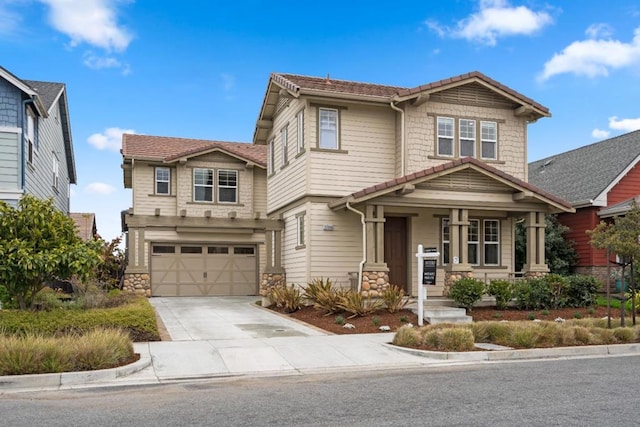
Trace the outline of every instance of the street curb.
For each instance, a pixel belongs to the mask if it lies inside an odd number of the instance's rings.
[[[640,344],[636,343],[630,344],[622,344],[545,348],[514,350],[515,349],[503,350],[460,352],[445,352],[422,350],[397,346],[392,344],[382,344],[386,347],[393,350],[431,359],[458,361],[498,361],[543,359],[577,357],[590,357],[597,356],[601,357],[610,355],[614,356],[631,355],[640,353]]]
[[[119,378],[125,377],[140,371],[152,365],[151,357],[147,354],[146,355],[140,354],[140,359],[133,363],[126,365],[114,368],[100,370],[88,371],[21,375],[0,376],[0,394],[4,394],[5,392],[55,390],[67,387],[113,381]]]

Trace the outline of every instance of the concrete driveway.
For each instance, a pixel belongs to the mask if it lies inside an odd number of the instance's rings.
[[[279,337],[311,336],[326,335],[322,332],[306,326],[255,305],[259,298],[254,296],[246,297],[152,297],[150,301],[163,322],[170,336],[173,341],[234,340],[270,338]]]

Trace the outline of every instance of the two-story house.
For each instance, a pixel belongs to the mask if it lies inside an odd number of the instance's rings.
[[[466,276],[485,277],[507,277],[514,273],[514,226],[522,220],[528,229],[526,275],[538,275],[547,272],[544,249],[545,214],[574,211],[568,203],[527,183],[527,125],[550,114],[547,108],[477,71],[413,88],[407,88],[286,74],[271,74],[254,133],[254,145],[267,145],[267,216],[283,219],[282,239],[273,234],[276,244],[266,246],[281,253],[280,265],[267,265],[261,291],[278,281],[269,279],[271,274],[290,283],[306,284],[315,277],[329,277],[343,284],[356,275],[358,289],[374,296],[391,283],[415,295],[418,289],[416,248],[419,244],[439,250],[437,285],[429,288],[428,295],[443,295],[454,279]]]
[[[128,262],[124,282],[125,289],[150,296],[251,295],[258,293],[258,274],[266,266],[265,230],[280,232],[281,221],[266,219],[266,148],[245,143],[224,142],[125,134],[122,141],[124,188],[132,188],[133,206],[123,215],[127,233]]]
[[[65,214],[69,214],[70,184],[76,184],[76,174],[65,84],[20,79],[0,66],[0,165],[0,199],[15,205],[24,194],[30,194],[42,199],[53,198],[56,207]]]
[[[123,145],[125,187],[133,189],[133,207],[125,216],[128,232],[129,264],[127,271],[127,287],[153,295],[172,295],[266,293],[270,287],[283,282],[303,285],[318,277],[330,278],[342,286],[354,286],[367,295],[376,295],[391,283],[415,295],[418,289],[416,248],[419,244],[439,251],[437,283],[429,288],[429,295],[443,295],[454,280],[461,277],[508,277],[514,273],[514,230],[516,222],[525,221],[528,230],[526,275],[545,274],[544,231],[546,213],[573,211],[568,203],[527,183],[527,125],[550,114],[547,108],[476,71],[414,88],[407,88],[286,74],[271,74],[254,132],[253,144],[245,144],[125,135]],[[253,260],[235,266],[235,248]],[[207,264],[217,257],[227,263],[212,270]],[[227,279],[237,272],[245,277]]]

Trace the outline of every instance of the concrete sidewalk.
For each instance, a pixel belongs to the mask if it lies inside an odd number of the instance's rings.
[[[0,377],[0,393],[25,391],[150,384],[191,379],[314,374],[326,372],[393,369],[540,358],[600,357],[608,355],[637,355],[640,351],[639,344],[503,351],[482,351],[463,353],[428,352],[396,348],[390,345],[394,333],[331,335],[254,305],[255,297],[222,298],[154,298],[150,300],[163,321],[173,341],[134,343],[134,349],[142,356],[138,362],[124,367],[98,371]]]

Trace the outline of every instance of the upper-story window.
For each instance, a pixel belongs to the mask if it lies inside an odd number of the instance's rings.
[[[194,171],[194,201],[201,202],[213,202],[213,170],[209,169],[205,169],[196,168]]]
[[[460,157],[475,157],[476,133],[476,121],[468,119],[459,119],[459,147]]]
[[[282,158],[283,166],[287,165],[288,163],[288,126],[286,126],[281,129],[281,136],[282,154]]]
[[[455,119],[450,117],[437,117],[437,129],[436,152],[437,156],[442,157],[475,157],[487,160],[498,160],[498,135],[497,122],[491,121],[479,121],[474,119],[464,118]]]
[[[440,156],[445,156],[452,157],[454,154],[454,119],[445,117],[437,117],[437,154]]]
[[[52,170],[52,187],[57,190],[59,185],[59,162],[58,158],[57,158],[54,153],[53,159]]]
[[[481,155],[483,159],[497,159],[497,123],[495,122],[481,121]]]
[[[297,215],[296,216],[296,225],[297,245],[299,247],[301,247],[305,245],[305,214],[304,212]]]
[[[297,153],[299,154],[303,152],[305,147],[304,136],[304,110],[301,110],[297,115],[296,119],[297,127]]]
[[[167,195],[170,194],[170,169],[165,167],[155,167],[155,194]]]
[[[268,155],[267,164],[268,174],[270,175],[274,173],[275,172],[274,165],[274,141],[273,139],[269,141],[268,146]]]
[[[37,149],[35,126],[36,121],[34,116],[30,109],[26,108],[26,123],[25,136],[27,148],[27,161],[32,165],[34,161],[34,154]]]
[[[318,147],[322,149],[339,149],[339,137],[338,133],[339,125],[339,110],[330,108],[319,108],[319,120]]]
[[[218,202],[225,203],[238,203],[238,172],[234,170],[218,170],[217,174],[218,176]]]

